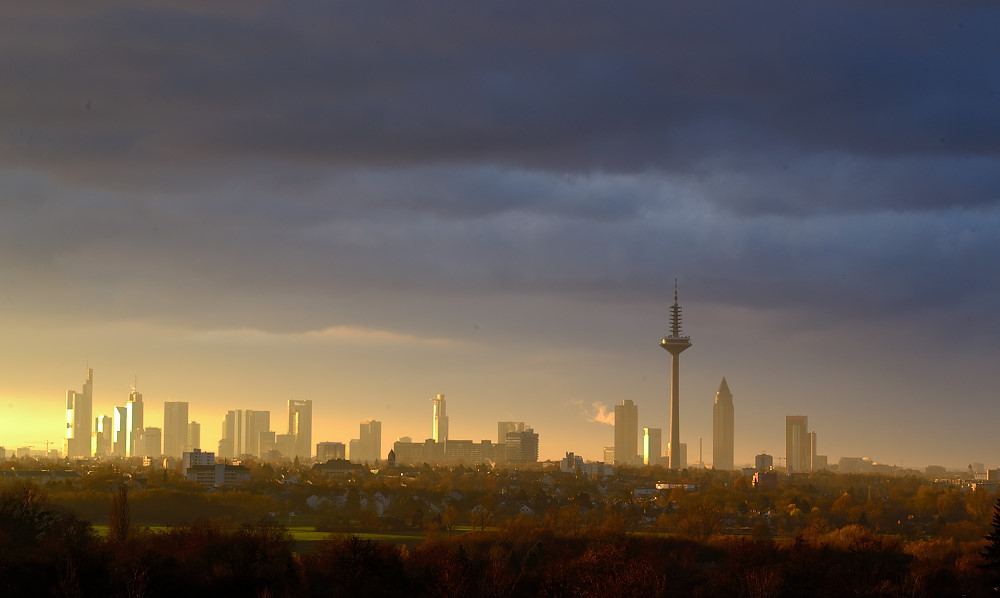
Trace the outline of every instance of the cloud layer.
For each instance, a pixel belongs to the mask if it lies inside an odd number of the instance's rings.
[[[900,342],[918,326],[971,353],[995,354],[1000,286],[994,263],[1000,249],[1000,9],[987,2],[641,3],[408,3],[124,2],[6,4],[0,14],[0,324],[59,327],[76,321],[141,322],[222,336],[255,331],[270,339],[313,335],[459,350],[485,338],[511,351],[578,341],[606,320],[637,328],[626,316],[663,308],[680,277],[684,301],[717,313],[746,313],[746,333],[792,338],[830,332],[840,339],[860,338],[919,364],[923,349]],[[611,415],[587,396],[593,421]]]

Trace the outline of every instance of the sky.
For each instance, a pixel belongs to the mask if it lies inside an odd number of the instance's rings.
[[[999,466],[997,369],[1000,353],[1000,7],[990,2],[544,2],[257,2],[64,0],[0,5],[0,447],[62,445],[66,389],[81,390],[87,365],[94,369],[94,413],[110,415],[134,382],[146,401],[147,425],[161,425],[163,401],[188,401],[206,450],[214,450],[227,409],[266,409],[281,434],[288,399],[313,399],[313,442],[356,439],[361,419],[382,420],[383,453],[399,435],[421,440],[430,434],[431,396],[445,393],[452,438],[495,439],[497,421],[525,421],[539,434],[541,459],[559,459],[567,450],[598,461],[614,436],[607,414],[625,398],[639,405],[639,426],[669,429],[669,356],[656,345],[667,330],[675,280],[691,347],[681,357],[680,427],[690,460],[712,461],[712,404],[723,375],[734,394],[736,463],[749,463],[760,451],[783,457],[785,415],[805,415],[829,461],[861,456],[892,465]]]

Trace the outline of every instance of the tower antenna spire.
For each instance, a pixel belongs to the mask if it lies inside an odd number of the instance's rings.
[[[681,457],[679,426],[679,357],[682,352],[691,346],[690,337],[682,336],[681,325],[681,308],[678,303],[677,282],[675,277],[675,285],[674,302],[670,309],[670,332],[660,340],[660,346],[671,355],[670,425],[669,468],[674,469],[679,469],[684,466]]]

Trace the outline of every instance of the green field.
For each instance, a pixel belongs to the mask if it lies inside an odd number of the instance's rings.
[[[411,549],[425,541],[425,535],[422,531],[402,532],[376,532],[334,533],[317,531],[311,526],[291,526],[286,528],[294,543],[296,552],[302,553],[314,550],[320,541],[332,537],[354,535],[360,538],[399,545],[403,545]],[[170,526],[135,526],[141,529],[153,532],[165,532],[170,530]],[[108,533],[108,524],[91,526],[99,537],[106,537]],[[456,530],[456,534],[467,533],[468,529]]]
[[[365,539],[398,545],[405,545],[409,550],[425,541],[426,537],[424,531],[362,532],[336,532],[332,533],[316,531],[312,526],[292,526],[287,529],[295,543],[296,551],[302,553],[312,551],[320,541],[332,537],[344,537],[352,535]]]

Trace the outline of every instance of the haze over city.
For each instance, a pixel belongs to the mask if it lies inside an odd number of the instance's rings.
[[[691,347],[681,358],[681,438],[693,463],[700,436],[711,464],[712,404],[723,375],[735,398],[735,464],[750,463],[757,452],[784,455],[785,415],[807,415],[824,455],[865,457],[899,466],[1000,464],[995,438],[1000,290],[1000,119],[1000,10],[983,3],[636,4],[564,3],[408,4],[117,2],[0,6],[0,446],[62,446],[66,389],[79,389],[86,367],[94,368],[94,415],[124,403],[134,382],[148,404],[146,425],[157,425],[163,401],[186,401],[211,451],[227,409],[259,409],[281,414],[288,400],[313,400],[312,441],[349,441],[365,418],[381,420],[384,452],[398,436],[429,437],[430,396],[447,394],[452,438],[492,439],[498,421],[526,421],[538,432],[541,459],[559,459],[567,450],[596,461],[615,436],[607,414],[625,398],[638,405],[638,426],[669,427],[669,356],[657,346],[666,332],[676,277]]]

